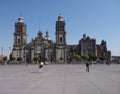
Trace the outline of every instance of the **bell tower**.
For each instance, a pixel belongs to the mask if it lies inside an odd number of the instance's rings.
[[[66,60],[66,35],[65,26],[65,22],[61,14],[58,16],[58,20],[56,22],[56,33],[55,31],[56,35],[56,61],[59,62],[63,62],[63,64]]]
[[[14,46],[17,47],[15,46],[25,45],[27,42],[26,27],[26,24],[24,23],[23,18],[21,15],[18,19],[18,21],[19,22],[15,23],[15,27],[14,38]]]
[[[65,26],[65,22],[61,14],[58,16],[58,21],[56,21],[56,44],[59,45],[66,45],[66,35]]]
[[[18,20],[15,24],[15,28],[14,37],[14,41],[12,53],[12,57],[15,57],[17,60],[18,57],[22,58],[23,61],[24,55],[25,46],[27,43],[27,39],[26,28],[26,24],[25,24],[22,16],[21,15],[18,19]]]

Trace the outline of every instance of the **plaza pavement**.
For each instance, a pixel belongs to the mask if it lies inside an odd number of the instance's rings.
[[[27,67],[24,65],[0,65],[0,94],[120,94],[120,65],[111,64],[110,66],[103,64],[95,64],[91,65],[89,73],[85,71],[85,65],[83,64],[53,64],[49,65],[45,65],[43,73],[38,73],[38,65],[28,65],[28,67]]]

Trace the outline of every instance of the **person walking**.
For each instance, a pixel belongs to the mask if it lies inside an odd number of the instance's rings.
[[[28,67],[28,62],[26,60],[25,64],[26,62],[26,67]]]
[[[89,63],[87,61],[86,66],[86,72],[89,72]]]
[[[45,63],[41,62],[39,64],[39,72],[42,73],[43,72],[43,68],[44,64]]]

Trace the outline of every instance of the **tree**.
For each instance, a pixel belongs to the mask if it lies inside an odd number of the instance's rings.
[[[82,57],[82,59],[86,61],[87,60],[89,60],[89,55],[88,54],[84,54]]]
[[[37,57],[33,57],[33,61],[40,61],[40,57],[36,56]]]
[[[97,60],[97,56],[93,56],[89,54],[89,61],[96,61]]]
[[[22,61],[22,59],[23,58],[19,57],[18,56],[17,61]]]
[[[106,60],[106,57],[104,56],[102,57],[98,58],[102,61]]]
[[[7,61],[7,56],[5,56],[4,58],[3,56],[3,61]]]
[[[92,56],[92,60],[95,61],[97,60],[97,56]]]
[[[70,57],[67,57],[67,61],[68,63],[72,62],[73,57],[72,56],[68,56]]]
[[[15,60],[15,57],[11,57],[10,60],[13,61]]]
[[[63,59],[61,56],[60,58],[61,62]]]
[[[44,61],[47,61],[47,57],[46,58],[45,56]]]
[[[80,59],[80,55],[76,55],[72,57],[77,61],[81,60]]]

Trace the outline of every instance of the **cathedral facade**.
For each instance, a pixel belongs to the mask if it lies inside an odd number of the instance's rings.
[[[66,38],[66,30],[65,25],[66,25],[65,21],[62,16],[63,15],[59,15],[55,25],[55,31],[56,39],[55,41],[51,40],[50,36],[49,35],[47,30],[46,32],[46,36],[43,36],[42,32],[40,31],[38,31],[37,37],[36,37],[29,42],[31,43],[27,43],[27,39],[26,24],[25,24],[22,16],[19,17],[17,22],[15,24],[14,39],[14,43],[12,51],[12,57],[14,57],[16,61],[19,57],[24,62],[32,62],[34,57],[40,57],[42,61],[43,60],[48,62],[61,63],[67,63],[68,58],[76,55],[80,55],[81,56],[87,53],[93,56],[102,57],[100,56],[105,56],[108,58],[110,58],[110,52],[108,56],[108,53],[106,43],[106,42],[102,40],[101,44],[99,45],[96,44],[96,40],[95,39],[91,39],[88,35],[87,37],[86,34],[83,34],[83,39],[82,37],[80,41],[79,39],[79,44],[75,45],[67,45]]]

